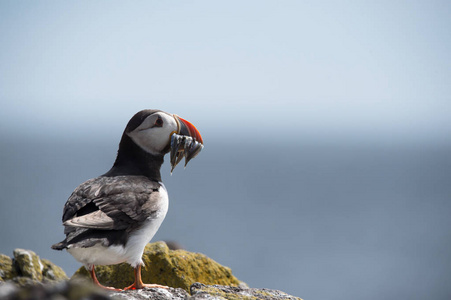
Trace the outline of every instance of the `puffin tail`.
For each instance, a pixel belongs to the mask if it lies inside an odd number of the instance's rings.
[[[57,243],[51,246],[52,249],[61,251],[62,250],[66,248],[67,248],[67,242],[65,239],[64,241]]]

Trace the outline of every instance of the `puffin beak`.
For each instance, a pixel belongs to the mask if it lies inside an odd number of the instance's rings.
[[[179,162],[185,157],[185,168],[189,161],[198,155],[203,148],[203,141],[200,133],[193,124],[186,120],[181,118],[177,115],[173,115],[178,125],[178,132],[173,132],[171,135],[170,153],[171,173]]]

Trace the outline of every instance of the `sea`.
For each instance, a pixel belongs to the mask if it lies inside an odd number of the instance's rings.
[[[392,299],[451,299],[451,145],[444,143],[386,141],[291,139],[253,139],[238,136],[234,139],[214,138],[206,140],[205,149],[184,169],[181,163],[171,175],[168,161],[162,166],[162,176],[171,200],[167,217],[153,240],[175,241],[190,251],[199,252],[232,269],[233,274],[251,287],[277,289],[307,300]],[[80,265],[69,253],[51,250],[50,246],[64,238],[61,220],[63,205],[75,187],[84,181],[105,173],[111,166],[116,155],[118,140],[114,138],[78,138],[38,137],[23,139],[17,138],[2,138],[0,156],[0,252],[10,256],[15,248],[29,249],[61,266],[70,277]]]

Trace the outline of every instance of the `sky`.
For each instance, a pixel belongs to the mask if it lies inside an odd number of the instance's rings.
[[[0,134],[7,137],[68,136],[118,132],[134,113],[145,108],[156,108],[177,114],[193,122],[207,135],[241,136],[247,138],[252,131],[257,137],[286,135],[294,132],[305,138],[365,138],[395,141],[443,142],[449,138],[451,120],[451,33],[451,2],[445,1],[132,1],[0,1],[0,98],[2,105],[0,112]]]

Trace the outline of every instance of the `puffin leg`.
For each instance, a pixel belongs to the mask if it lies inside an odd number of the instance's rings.
[[[134,289],[151,288],[159,288],[168,289],[169,287],[156,284],[145,284],[142,282],[141,273],[141,264],[140,264],[134,269],[135,281],[132,285],[131,285],[123,289],[126,290]]]
[[[102,285],[98,280],[95,274],[95,267],[93,264],[92,267],[89,268],[89,271],[91,275],[94,285],[95,285],[101,288],[114,291],[122,291],[119,289],[117,289],[113,287],[107,287]]]

